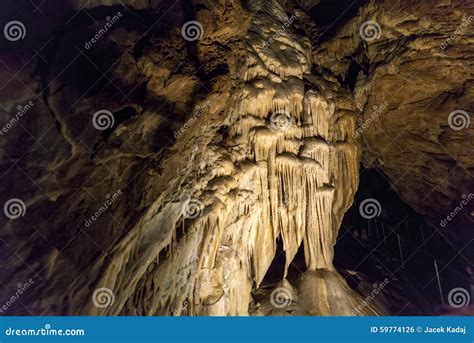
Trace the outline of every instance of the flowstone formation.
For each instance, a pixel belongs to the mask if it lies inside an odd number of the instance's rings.
[[[209,130],[214,130],[208,141],[188,141],[191,131],[178,135],[176,147],[186,149],[193,145],[187,174],[162,193],[135,227],[136,231],[116,245],[109,255],[114,262],[102,271],[97,287],[111,289],[115,294],[115,302],[105,309],[90,304],[80,312],[88,314],[205,315],[279,315],[278,307],[266,310],[265,303],[271,296],[261,304],[255,303],[251,291],[258,289],[274,258],[278,238],[283,241],[286,258],[286,272],[300,245],[304,246],[307,271],[293,291],[288,307],[298,309],[293,313],[350,315],[360,299],[332,267],[333,249],[343,213],[351,204],[358,182],[358,150],[351,137],[355,129],[355,109],[349,95],[343,92],[335,81],[311,73],[311,46],[308,39],[295,33],[291,23],[294,19],[288,17],[277,1],[270,3],[253,1],[250,5],[251,22],[243,41],[245,60],[242,67],[235,70],[237,78],[229,96],[230,103],[219,106],[219,96],[211,95],[197,107],[209,109],[205,119],[213,120]],[[289,289],[294,287],[284,278],[279,288]],[[225,131],[221,140],[213,138],[216,131]],[[317,301],[324,294],[328,295],[326,305]],[[331,293],[320,287],[327,279]],[[204,150],[197,149],[199,145],[207,146]],[[327,306],[335,301],[338,307]]]
[[[439,241],[446,235],[462,255],[471,275],[472,202],[445,228],[443,223],[472,192],[474,164],[470,144],[472,140],[472,41],[473,6],[471,2],[426,0],[413,2],[373,1],[324,1],[268,0],[185,1],[65,0],[60,4],[17,1],[4,7],[5,17],[18,26],[0,41],[0,121],[2,126],[0,144],[2,179],[0,201],[5,215],[0,216],[0,301],[12,303],[2,314],[25,315],[328,315],[404,313],[400,293],[406,296],[410,314],[421,294],[409,291],[418,284],[404,281],[408,268],[390,276],[390,287],[367,304],[383,274],[371,275],[377,264],[371,258],[361,259],[351,245],[337,260],[338,272],[333,266],[334,247],[344,213],[351,205],[358,183],[359,161],[381,173],[400,197],[440,233],[429,236],[421,229],[421,238],[435,256]],[[388,202],[381,197],[382,214],[398,219]],[[22,301],[10,302],[20,288]],[[403,253],[412,263],[419,257]],[[407,233],[420,228],[407,225]],[[454,258],[445,252],[446,263]],[[394,250],[384,244],[384,253]]]
[[[350,288],[333,266],[333,249],[344,212],[351,206],[358,182],[359,149],[353,139],[359,113],[350,93],[332,74],[314,65],[315,49],[295,13],[288,15],[278,1],[249,1],[246,9],[238,0],[196,7],[196,12],[181,9],[175,4],[161,3],[148,12],[146,2],[140,2],[140,9],[125,8],[115,3],[78,13],[42,53],[45,58],[20,68],[1,71],[3,79],[12,79],[1,99],[8,99],[7,113],[36,95],[23,129],[11,130],[1,148],[10,159],[3,164],[7,171],[3,203],[12,197],[24,200],[27,214],[16,220],[7,220],[0,236],[2,259],[8,262],[2,270],[2,286],[9,291],[32,277],[34,287],[9,311],[13,314],[62,315],[351,315],[363,299]],[[285,256],[285,269],[277,285],[264,283],[281,242]],[[71,41],[82,47],[119,12],[123,13],[97,42],[77,55],[69,46]],[[199,40],[185,40],[181,28],[194,18],[205,28]],[[290,264],[303,249],[305,266],[296,280],[289,277]],[[95,114],[109,114],[116,122],[103,131],[94,124]],[[382,314],[374,303],[357,314]],[[43,137],[41,146],[30,137]]]
[[[246,62],[241,74],[241,86],[232,96],[235,102],[228,112],[228,133],[224,141],[210,148],[211,154],[202,157],[213,163],[212,173],[199,179],[190,200],[183,202],[187,210],[193,201],[206,205],[202,214],[187,225],[187,232],[177,244],[172,244],[171,253],[156,265],[156,291],[154,296],[162,302],[155,309],[159,314],[190,315],[247,315],[252,301],[251,290],[259,287],[275,255],[277,239],[281,237],[286,255],[286,267],[285,274],[299,247],[303,243],[308,274],[302,278],[300,286],[303,298],[296,304],[298,289],[295,294],[295,305],[304,314],[351,314],[357,298],[332,267],[333,248],[343,213],[351,203],[358,181],[358,151],[351,138],[355,128],[354,110],[349,97],[333,92],[334,82],[311,74],[310,41],[306,38],[295,34],[289,24],[291,21],[276,0],[271,3],[252,1],[251,6],[252,22],[245,39]],[[331,279],[332,293],[346,298],[347,307],[321,309],[317,300],[318,280]],[[170,210],[179,204],[166,204],[157,217],[170,218],[164,209]],[[272,314],[259,309],[252,314]]]

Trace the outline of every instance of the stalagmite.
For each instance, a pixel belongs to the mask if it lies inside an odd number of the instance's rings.
[[[186,215],[186,208],[179,215],[169,231],[168,250],[158,249],[135,252],[142,255],[142,260],[154,260],[153,264],[141,269],[130,282],[141,282],[143,274],[154,283],[154,296],[160,301],[152,301],[145,314],[202,315],[248,315],[252,300],[251,291],[259,288],[275,256],[277,239],[281,238],[286,257],[284,277],[299,248],[303,246],[308,273],[318,272],[318,277],[330,277],[345,296],[351,296],[351,291],[340,277],[334,277],[333,250],[343,213],[351,204],[358,180],[358,152],[350,137],[355,127],[353,119],[346,109],[339,111],[339,99],[328,91],[329,85],[320,86],[328,81],[321,79],[316,86],[308,77],[311,72],[311,46],[308,39],[294,33],[286,14],[278,2],[251,1],[249,5],[253,18],[246,40],[247,60],[241,75],[241,87],[234,90],[236,102],[227,112],[228,136],[223,143],[208,146],[202,157],[213,168],[207,173],[199,173],[200,177],[187,187],[189,195],[184,207],[194,204],[197,215]],[[162,211],[157,200],[157,212],[150,214],[149,223],[137,224],[139,228],[144,224],[152,230],[151,222],[162,226],[164,221],[155,221]],[[320,282],[305,282],[303,294],[308,294],[310,287],[319,287]],[[324,309],[305,309],[302,313],[326,313]],[[181,239],[176,239],[176,230],[185,231]],[[128,256],[124,256],[124,268],[128,268],[127,263]],[[347,308],[334,314],[349,313]],[[129,299],[129,306],[133,308],[133,299]],[[126,254],[119,249],[114,254]],[[286,279],[281,282],[291,288]],[[321,306],[316,302],[311,303],[316,307]]]
[[[317,91],[315,86],[306,91],[305,75],[309,74],[311,62],[309,58],[310,45],[307,40],[294,34],[289,30],[279,30],[288,18],[277,2],[263,11],[262,3],[256,1],[251,4],[254,23],[247,38],[248,55],[247,69],[243,74],[244,85],[238,97],[235,119],[229,130],[232,141],[242,143],[247,156],[240,162],[254,165],[243,170],[238,168],[231,173],[237,184],[233,190],[242,196],[221,198],[226,204],[226,215],[221,214],[220,229],[211,223],[201,229],[208,235],[213,235],[212,240],[205,240],[206,251],[200,277],[194,292],[198,294],[203,287],[207,295],[213,287],[224,290],[225,295],[216,296],[213,302],[195,299],[194,313],[205,313],[222,314],[247,314],[247,310],[234,312],[239,306],[230,306],[233,288],[243,284],[250,290],[252,279],[255,287],[259,286],[275,254],[277,237],[281,236],[286,256],[285,274],[299,247],[303,244],[308,270],[326,269],[332,270],[333,248],[342,215],[350,204],[356,187],[358,168],[358,156],[356,147],[347,139],[354,126],[344,113],[337,115],[337,107],[333,97]],[[217,266],[228,262],[216,261],[216,248],[224,245],[228,255],[234,252],[234,260],[240,260],[239,274],[246,275],[247,279],[242,277],[225,280]]]
[[[243,74],[244,85],[237,97],[236,111],[229,129],[229,140],[241,144],[246,156],[235,162],[246,167],[226,168],[219,176],[229,175],[234,182],[225,188],[226,179],[221,179],[219,200],[226,207],[212,206],[196,224],[197,231],[203,234],[193,293],[193,302],[188,314],[247,315],[250,298],[236,300],[237,294],[242,294],[242,288],[249,290],[259,286],[275,254],[277,238],[281,236],[286,256],[285,275],[300,246],[304,245],[306,265],[309,270],[325,269],[332,270],[333,248],[343,213],[350,204],[357,184],[358,157],[355,145],[346,140],[352,127],[338,114],[335,100],[312,87],[307,91],[305,75],[310,73],[310,47],[308,40],[293,33],[290,28],[281,30],[288,18],[277,2],[263,11],[262,3],[256,1],[250,4],[254,19],[247,38],[247,68]],[[217,193],[217,187],[210,188],[211,181],[206,188]],[[222,266],[230,266],[232,272]]]

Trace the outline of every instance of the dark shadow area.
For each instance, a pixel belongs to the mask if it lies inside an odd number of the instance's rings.
[[[437,315],[452,311],[455,308],[449,306],[449,292],[458,286],[471,291],[471,285],[468,272],[468,263],[448,241],[444,238],[442,234],[404,203],[390,187],[385,177],[380,171],[373,169],[361,169],[360,186],[353,205],[345,215],[335,248],[335,266],[340,269],[350,270],[367,275],[372,280],[377,281],[387,277],[394,281],[385,291],[399,293],[406,299],[405,303],[393,304],[393,315]],[[369,199],[374,199],[381,205],[370,217],[360,209],[362,203]],[[357,289],[357,280],[348,280],[349,276],[345,278],[353,289]]]
[[[309,13],[311,17],[321,31],[318,39],[322,40],[333,34],[342,24],[356,15],[360,7],[364,6],[369,1],[365,0],[341,0],[337,1],[329,0],[321,0],[318,5],[312,7]]]

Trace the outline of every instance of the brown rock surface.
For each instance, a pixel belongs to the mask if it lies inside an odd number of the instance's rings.
[[[383,2],[360,4],[359,12],[322,32],[313,16],[319,5],[313,0],[306,7],[295,1],[254,1],[248,4],[235,1],[138,1],[127,7],[116,1],[95,1],[83,8],[81,1],[63,3],[66,20],[44,7],[48,24],[26,20],[28,36],[23,42],[3,41],[0,51],[0,119],[5,128],[0,141],[2,181],[0,204],[16,198],[25,204],[23,217],[2,216],[0,236],[1,286],[8,294],[32,278],[34,285],[7,314],[162,315],[247,315],[256,305],[253,298],[276,255],[276,241],[281,238],[287,259],[284,273],[302,245],[307,270],[295,288],[285,279],[279,284],[294,301],[307,300],[305,307],[296,307],[294,314],[347,315],[363,297],[350,289],[332,267],[333,248],[344,212],[351,206],[357,186],[360,149],[364,165],[380,168],[403,199],[420,213],[432,219],[442,217],[473,189],[472,125],[456,131],[449,126],[448,115],[458,109],[472,115],[472,22],[454,37],[453,32],[472,15],[472,3],[418,2],[416,6]],[[375,20],[381,30],[379,39],[364,41],[358,30],[367,20]],[[183,37],[182,26],[195,19],[203,26],[196,39]],[[261,307],[250,314],[280,315],[282,311],[269,308],[268,295]],[[375,304],[363,314],[382,314],[384,309]]]
[[[359,14],[340,28],[336,34],[316,48],[313,54],[318,65],[331,70],[339,77],[353,84],[356,102],[363,113],[358,124],[365,124],[366,128],[360,128],[359,135],[364,151],[363,161],[366,166],[379,168],[387,176],[396,192],[420,213],[429,216],[432,223],[438,226],[437,218],[446,216],[450,210],[460,204],[463,195],[473,193],[473,170],[474,163],[472,149],[474,125],[468,125],[473,111],[473,40],[474,8],[472,3],[460,1],[445,2],[435,1],[419,2],[416,7],[409,3],[388,1],[367,4]],[[374,20],[379,26],[373,40],[364,41],[359,34],[359,28],[368,20]],[[449,114],[455,111],[465,111],[455,114],[450,128]],[[357,72],[350,74],[351,68]]]

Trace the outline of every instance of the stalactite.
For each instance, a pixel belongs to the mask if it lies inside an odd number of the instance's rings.
[[[157,272],[170,275],[169,265],[184,268],[187,282],[174,285],[187,295],[179,296],[170,289],[160,290],[162,298],[161,306],[174,307],[174,314],[247,315],[251,289],[260,285],[275,255],[277,238],[281,237],[286,257],[285,274],[302,243],[304,247],[306,265],[309,270],[325,269],[332,270],[333,247],[342,215],[351,202],[357,179],[357,150],[347,139],[353,126],[344,113],[338,114],[334,98],[315,87],[305,90],[305,86],[309,81],[304,77],[310,73],[310,45],[307,39],[294,34],[291,29],[279,30],[288,18],[278,3],[274,1],[275,7],[262,6],[262,2],[256,1],[251,3],[253,22],[246,40],[248,54],[246,66],[241,74],[243,87],[235,94],[236,103],[234,109],[229,109],[229,151],[216,147],[212,173],[205,179],[199,180],[200,200],[208,204],[199,219],[189,222],[189,232],[195,232],[195,242],[200,248],[184,254],[178,250],[184,248],[186,240],[178,243],[170,257],[157,266]],[[282,127],[273,122],[275,113],[284,115]],[[189,306],[182,310],[177,305],[187,297],[191,299]],[[157,280],[158,285],[165,282]]]
[[[328,269],[332,268],[334,236],[332,229],[332,205],[334,194],[334,189],[330,188],[322,190],[316,188],[311,179],[308,179],[308,186],[309,200],[307,209],[308,223],[306,230],[304,239],[305,257],[307,267],[311,270],[320,269]]]

